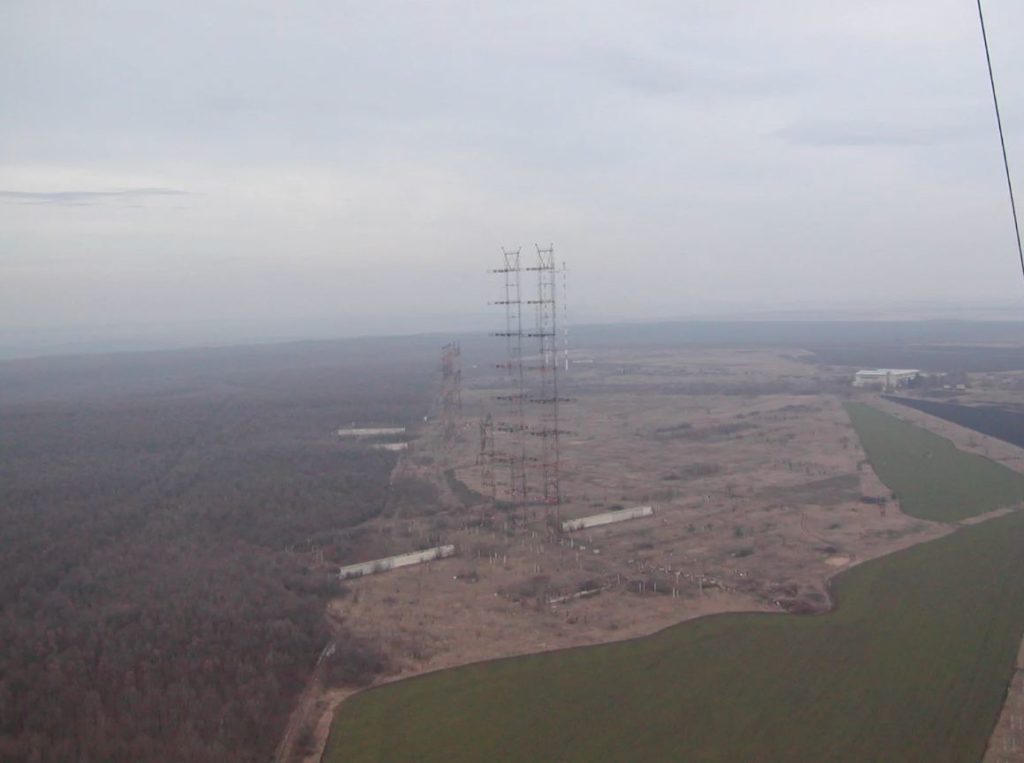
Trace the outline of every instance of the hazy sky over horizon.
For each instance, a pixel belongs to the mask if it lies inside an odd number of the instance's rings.
[[[671,316],[727,308],[879,302],[1016,300],[1022,291],[974,2],[970,0],[900,0],[740,2],[551,3],[237,2],[172,3],[7,1],[0,11],[0,331],[11,336],[30,328],[219,323],[302,330],[316,322],[361,334],[374,324],[393,330],[432,329],[485,312],[501,247],[553,242],[570,269],[570,308],[578,320]],[[1017,0],[986,0],[986,12],[1012,162],[1024,168],[1024,49],[1024,5]]]

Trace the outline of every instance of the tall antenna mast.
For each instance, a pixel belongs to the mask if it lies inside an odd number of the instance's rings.
[[[505,434],[506,448],[502,459],[508,464],[508,476],[507,495],[512,505],[521,506],[527,504],[526,453],[525,437],[527,429],[525,422],[526,382],[523,360],[523,338],[521,284],[522,269],[519,248],[514,250],[502,248],[503,266],[492,272],[503,275],[504,298],[496,303],[505,307],[506,321],[505,330],[496,334],[506,338],[506,361],[498,366],[504,369],[512,388],[509,394],[495,397],[507,403],[507,419],[498,423],[495,428]]]
[[[562,279],[562,352],[564,360],[564,371],[568,374],[570,365],[569,352],[569,336],[568,321],[567,298],[567,268],[563,260],[561,271]]]
[[[537,272],[538,278],[537,299],[529,301],[536,307],[535,329],[528,335],[537,339],[539,358],[537,369],[540,374],[539,394],[530,400],[541,405],[540,425],[530,433],[541,438],[542,450],[540,461],[540,468],[542,476],[542,497],[549,514],[558,517],[562,500],[561,490],[560,425],[559,406],[563,400],[559,395],[559,370],[562,360],[559,356],[558,303],[559,271],[555,263],[553,246],[542,248],[537,245],[537,265],[526,270]]]

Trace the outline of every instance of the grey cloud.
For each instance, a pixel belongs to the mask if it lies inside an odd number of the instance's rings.
[[[264,110],[265,105],[257,99],[237,96],[220,95],[203,98],[199,100],[200,107],[212,112],[233,114],[238,113],[250,113]]]
[[[756,94],[762,96],[791,91],[800,79],[799,73],[781,67],[768,70],[756,67],[748,67],[741,62],[724,62],[714,58],[690,57],[679,60],[664,56],[642,55],[623,50],[604,48],[587,51],[582,58],[584,67],[604,79],[628,90],[652,96],[695,95],[706,98]]]
[[[11,203],[52,205],[63,206],[77,206],[108,202],[124,205],[131,205],[147,198],[189,195],[189,192],[178,189],[153,187],[143,187],[101,191],[55,191],[37,192],[6,190],[0,190],[0,201]]]
[[[670,63],[649,57],[643,57],[616,50],[599,50],[588,56],[586,62],[598,75],[610,80],[628,89],[654,95],[678,93],[692,85],[692,76]]]
[[[823,122],[798,122],[777,131],[777,135],[790,144],[800,146],[825,148],[838,147],[909,147],[930,146],[955,140],[970,134],[971,130],[965,125],[934,126],[925,124],[914,126],[879,123]]]

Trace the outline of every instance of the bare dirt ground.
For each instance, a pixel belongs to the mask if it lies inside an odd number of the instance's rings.
[[[562,520],[634,505],[653,505],[655,516],[568,534],[553,531],[542,506],[501,511],[468,491],[489,492],[480,481],[478,421],[485,411],[502,412],[492,398],[503,391],[503,379],[485,375],[467,376],[461,442],[445,447],[436,424],[428,425],[404,457],[396,473],[427,484],[443,507],[425,516],[403,504],[366,530],[389,554],[443,542],[457,545],[457,557],[352,581],[350,595],[331,602],[329,614],[375,642],[392,667],[384,682],[484,659],[636,637],[706,614],[731,611],[818,612],[828,608],[826,580],[849,566],[946,534],[952,527],[905,516],[870,468],[841,404],[851,395],[848,380],[783,351],[701,350],[688,351],[599,352],[577,357],[564,386],[574,401],[565,408]],[[868,401],[950,438],[958,445],[1024,471],[1024,451],[871,395]],[[301,726],[312,730],[313,743],[278,759],[318,761],[336,708],[348,693],[313,689],[303,705]],[[498,463],[498,483],[508,482]],[[450,470],[464,488],[443,475]],[[888,499],[879,506],[863,499]]]

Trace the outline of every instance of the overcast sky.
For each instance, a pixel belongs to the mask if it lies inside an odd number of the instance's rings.
[[[454,327],[487,309],[501,247],[552,243],[569,268],[569,305],[577,320],[662,317],[728,310],[859,303],[1024,301],[974,0],[595,2],[188,2],[4,0],[0,5],[0,332],[9,339],[37,329],[99,331],[127,326],[232,326],[259,335],[341,334]],[[1024,169],[1024,12],[1021,0],[985,0],[1012,161]]]

